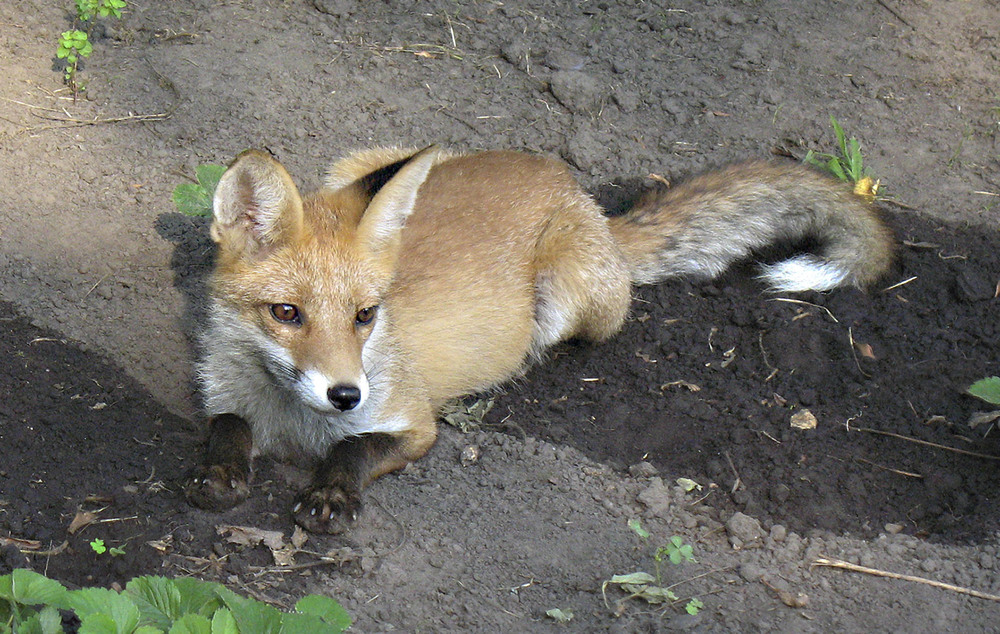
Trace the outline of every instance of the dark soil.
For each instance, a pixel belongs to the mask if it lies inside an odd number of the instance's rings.
[[[520,427],[526,434],[576,446],[595,459],[623,468],[646,459],[665,472],[719,484],[729,501],[748,514],[804,532],[818,528],[875,537],[888,523],[902,524],[908,532],[946,541],[982,539],[1000,529],[1000,461],[918,444],[922,440],[963,451],[1000,456],[1000,436],[991,424],[970,428],[972,415],[991,408],[964,392],[975,379],[1000,372],[997,270],[1000,266],[997,231],[942,226],[907,213],[888,216],[901,242],[898,269],[881,289],[781,296],[767,294],[742,270],[711,283],[676,282],[637,290],[632,320],[619,337],[604,346],[568,346],[555,352],[550,362],[496,400],[488,422]],[[790,425],[790,418],[807,410],[819,420],[816,429],[801,432]]]
[[[972,380],[999,373],[1000,191],[1000,7],[994,2],[675,2],[423,2],[131,0],[125,22],[96,29],[94,53],[80,71],[87,91],[77,100],[63,87],[54,45],[72,4],[27,1],[0,5],[0,354],[0,573],[24,564],[72,585],[116,586],[139,574],[198,575],[286,607],[307,592],[333,595],[356,617],[356,631],[915,631],[996,631],[1000,603],[928,586],[814,566],[823,556],[1000,594],[997,460],[944,449],[1000,455],[993,422],[970,428],[970,415],[991,408],[963,393]],[[553,350],[548,361],[490,398],[494,406],[478,429],[464,433],[447,426],[427,458],[374,484],[360,526],[345,537],[310,536],[289,565],[278,566],[271,548],[233,542],[231,525],[279,531],[289,543],[291,497],[306,473],[260,460],[249,502],[216,515],[185,505],[176,484],[198,456],[202,431],[191,368],[212,252],[205,221],[175,213],[170,192],[202,163],[225,163],[246,147],[270,148],[306,189],[319,184],[324,166],[351,149],[379,144],[524,149],[561,155],[600,200],[617,209],[649,173],[670,181],[741,158],[832,149],[831,114],[862,143],[867,163],[893,201],[882,205],[899,241],[899,265],[879,289],[784,296],[767,294],[748,266],[712,283],[679,281],[636,290],[632,317],[620,335],[602,345],[568,344]],[[603,583],[616,574],[656,570],[653,552],[675,534],[693,546],[697,563],[661,567],[662,584],[677,584],[678,605],[649,605]],[[806,409],[816,417],[815,430],[793,430],[790,419]],[[574,611],[567,628],[544,614],[552,607]],[[125,554],[96,554],[88,544],[97,537]],[[694,595],[707,606],[694,617],[681,608]],[[643,541],[626,524],[637,518],[652,535]],[[674,483],[682,476],[702,485],[689,493]],[[808,599],[794,608],[781,599],[800,594]],[[469,447],[481,457],[462,463]]]

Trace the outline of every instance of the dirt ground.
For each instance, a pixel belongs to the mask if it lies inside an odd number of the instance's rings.
[[[130,0],[125,20],[95,31],[95,51],[79,73],[87,93],[74,101],[53,53],[72,3],[30,1],[0,4],[0,355],[0,572],[24,564],[71,584],[121,585],[135,574],[199,575],[287,607],[308,591],[334,596],[354,615],[356,631],[780,631],[784,632],[997,631],[1000,603],[925,584],[817,566],[821,556],[1000,594],[1000,435],[990,422],[970,428],[970,416],[991,408],[962,393],[971,380],[999,373],[1000,195],[1000,4],[994,1],[765,2],[527,1],[175,0]],[[178,481],[197,459],[201,430],[192,366],[212,249],[205,220],[178,215],[169,195],[201,163],[225,163],[248,146],[271,149],[306,189],[316,186],[327,163],[351,149],[379,144],[444,145],[456,149],[515,148],[561,155],[598,199],[615,210],[657,175],[670,181],[741,158],[832,149],[831,114],[856,138],[888,201],[880,204],[899,242],[899,264],[880,289],[782,296],[765,293],[748,268],[711,283],[676,282],[636,290],[632,315],[621,335],[602,345],[566,344],[510,387],[481,397],[493,407],[471,430],[447,427],[428,458],[373,485],[360,526],[345,537],[310,536],[296,553],[288,508],[301,471],[261,461],[250,501],[223,515],[191,509],[179,495]],[[604,581],[622,573],[657,572],[653,553],[676,534],[693,547],[695,562],[659,565],[660,585],[675,585],[675,605],[651,605]],[[273,550],[229,526],[281,531]],[[98,556],[88,544],[97,537],[125,552]],[[818,420],[813,431],[791,428],[806,409]],[[545,613],[556,607],[574,614],[565,626]],[[692,596],[705,605],[696,616],[682,610]],[[688,493],[675,483],[683,476],[702,485]],[[651,534],[644,540],[627,526],[633,518]],[[467,447],[479,448],[477,462],[459,459]],[[74,516],[93,520],[70,531]]]

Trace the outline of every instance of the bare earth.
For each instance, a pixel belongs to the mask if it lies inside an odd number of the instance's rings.
[[[1000,45],[1000,5],[995,0],[842,2],[482,1],[220,0],[131,1],[123,23],[98,28],[93,55],[79,74],[87,89],[78,101],[65,89],[54,52],[72,3],[25,1],[0,5],[0,351],[0,573],[24,564],[71,584],[112,586],[140,574],[199,575],[285,606],[309,591],[334,596],[354,615],[356,631],[578,631],[989,632],[1000,624],[1000,603],[925,584],[815,565],[823,557],[1000,594],[1000,463],[1000,436],[989,422],[971,429],[969,416],[992,408],[963,393],[975,378],[1000,374]],[[643,188],[743,158],[832,150],[831,114],[862,143],[867,164],[881,180],[884,212],[899,241],[899,266],[879,289],[777,297],[764,292],[747,267],[710,284],[681,281],[636,290],[632,317],[620,336],[601,346],[568,344],[507,389],[483,396],[493,409],[459,429],[447,425],[428,458],[373,485],[359,528],[344,537],[311,536],[283,567],[266,545],[234,543],[227,525],[282,531],[281,544],[292,541],[291,496],[304,474],[290,466],[260,462],[250,502],[222,515],[193,510],[182,500],[177,483],[197,459],[202,429],[191,365],[212,254],[207,219],[181,216],[170,195],[202,163],[225,163],[246,147],[267,147],[290,169],[304,190],[317,186],[328,162],[352,149],[380,144],[443,145],[456,149],[516,148],[562,156],[599,200],[614,210]],[[676,604],[650,605],[606,581],[619,574],[657,571],[652,554],[675,534],[692,546],[696,563],[660,564],[660,586],[675,585]],[[96,555],[87,543],[95,537],[125,548],[122,556]],[[816,430],[794,430],[790,419],[806,409],[818,419]],[[70,534],[70,522],[82,508],[100,519]],[[545,614],[554,607],[574,614],[566,626]],[[705,605],[696,616],[682,610],[692,596]],[[651,534],[645,541],[627,526],[632,518]],[[675,482],[691,478],[702,486],[687,493]],[[471,446],[479,459],[461,461]]]

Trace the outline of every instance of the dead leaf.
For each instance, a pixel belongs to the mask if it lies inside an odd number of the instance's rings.
[[[309,535],[300,526],[296,525],[294,529],[290,540],[293,546],[300,549],[305,545],[309,538]]]
[[[272,550],[277,550],[283,548],[285,544],[282,531],[271,531],[253,527],[225,525],[219,525],[216,530],[218,534],[225,537],[227,542],[248,546],[255,546],[262,543]]]
[[[276,566],[281,567],[287,567],[294,564],[294,556],[299,550],[292,545],[288,544],[281,548],[271,550],[273,559]]]
[[[989,412],[975,412],[970,416],[969,423],[970,428],[976,429],[975,428],[980,425],[992,423],[1000,419],[1000,410],[997,410]]]
[[[34,540],[30,540],[18,538],[0,536],[0,546],[4,546],[13,545],[23,550],[38,550],[41,546],[41,542]]]
[[[863,357],[871,359],[876,361],[877,358],[874,353],[873,348],[870,344],[858,342],[855,342],[855,347],[859,354]]]
[[[98,514],[94,512],[88,511],[78,510],[67,530],[69,534],[74,534],[80,529],[92,524],[98,520]]]
[[[698,392],[701,390],[700,386],[690,382],[682,380],[678,380],[661,385],[659,389],[663,391],[669,388],[676,387],[682,387],[692,392]]]
[[[147,541],[146,544],[161,554],[165,555],[172,551],[173,545],[173,534],[169,534],[159,540],[155,540]]]

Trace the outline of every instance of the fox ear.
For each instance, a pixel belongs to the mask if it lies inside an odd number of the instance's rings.
[[[399,243],[400,233],[408,216],[412,213],[419,189],[437,159],[437,146],[429,146],[406,159],[382,168],[356,181],[372,196],[358,226],[358,239],[373,253],[383,254],[387,249],[395,249]]]
[[[302,227],[302,201],[294,182],[281,164],[264,151],[250,150],[239,155],[220,179],[214,195],[211,237],[224,248],[234,249],[244,255],[251,255],[276,244],[284,237],[296,234]]]

